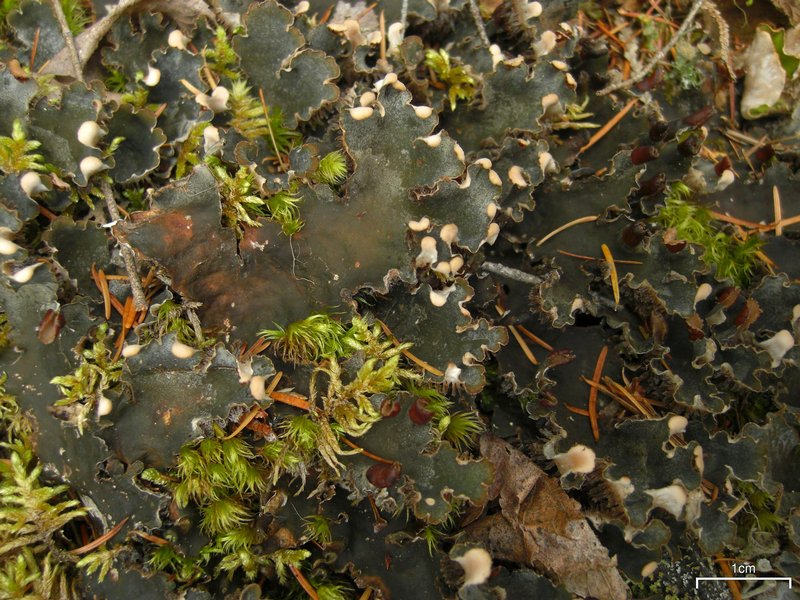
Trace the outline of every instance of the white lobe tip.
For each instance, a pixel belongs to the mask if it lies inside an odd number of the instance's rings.
[[[408,228],[415,232],[419,232],[426,231],[430,226],[430,220],[426,217],[424,217],[418,221],[408,221]]]
[[[441,240],[449,245],[453,244],[458,238],[458,225],[451,223],[445,225],[441,228],[440,235]]]
[[[11,279],[18,283],[22,284],[26,283],[31,280],[36,269],[44,263],[35,263],[22,268],[17,271],[12,275],[11,274]]]
[[[266,393],[265,376],[255,375],[250,380],[249,385],[249,389],[252,397],[256,400],[262,401],[266,399]]]
[[[515,165],[510,167],[508,171],[508,177],[512,184],[518,187],[523,189],[528,187],[528,183],[524,177],[521,167]]]
[[[449,362],[444,374],[444,382],[450,384],[457,384],[461,382],[459,378],[462,371],[455,363]]]
[[[544,95],[541,100],[542,108],[546,111],[551,107],[559,103],[559,96],[554,93]]]
[[[204,146],[204,151],[206,155],[214,155],[222,150],[222,145],[219,133],[219,129],[213,125],[209,125],[203,130]]]
[[[716,191],[722,191],[732,184],[735,179],[735,175],[733,171],[729,169],[726,169],[719,178],[716,185]]]
[[[169,33],[168,39],[168,45],[173,48],[181,50],[186,50],[189,39],[182,31],[176,29]]]
[[[465,573],[464,586],[481,585],[490,577],[492,569],[492,559],[490,554],[485,550],[481,548],[472,548],[462,556],[455,559],[460,565]]]
[[[567,452],[555,455],[553,459],[561,475],[564,476],[573,473],[581,473],[585,474],[594,471],[596,463],[596,456],[593,450],[583,445],[579,444],[569,449]]]
[[[101,161],[98,157],[92,156],[88,156],[81,160],[79,168],[85,179],[88,179],[95,174],[108,168],[108,166]]]
[[[538,156],[538,160],[539,166],[543,174],[554,173],[558,172],[558,166],[553,157],[549,152],[543,152]]]
[[[488,48],[492,58],[492,68],[494,69],[503,59],[503,54],[501,49],[497,44],[493,44]]]
[[[138,355],[141,350],[143,346],[140,344],[131,344],[125,345],[122,350],[121,355],[126,358],[134,357],[134,356]]]
[[[432,269],[437,272],[441,273],[445,275],[450,275],[451,271],[450,263],[447,261],[441,261]]]
[[[148,65],[148,72],[146,76],[142,80],[144,84],[149,87],[153,87],[157,85],[160,81],[161,75],[161,71],[154,67]]]
[[[651,561],[646,564],[641,570],[641,574],[642,578],[648,578],[656,571],[658,567],[658,563],[655,561]]]
[[[713,290],[711,285],[707,283],[702,283],[698,288],[695,297],[693,306],[696,307],[698,303],[703,301],[708,298],[711,294]]]
[[[39,193],[47,191],[47,187],[43,184],[39,175],[32,171],[27,171],[20,179],[20,186],[27,195],[31,197]]]
[[[230,94],[229,90],[223,86],[217,86],[212,92],[210,96],[202,93],[195,96],[195,100],[202,106],[209,109],[216,114],[228,110],[228,102]]]
[[[495,223],[491,223],[487,230],[487,235],[484,241],[487,244],[491,246],[495,243],[498,237],[500,232],[500,228],[499,224]]]
[[[359,103],[361,107],[366,107],[370,105],[375,102],[377,97],[375,93],[371,91],[367,91],[361,95],[359,99]]]
[[[111,400],[104,396],[101,396],[98,401],[96,411],[98,417],[102,417],[107,415],[111,413],[113,406],[113,404]]]
[[[671,417],[668,421],[668,425],[671,436],[672,435],[680,434],[685,432],[688,425],[688,419],[683,416],[678,415]]]
[[[84,121],[80,126],[77,133],[77,138],[80,143],[91,148],[96,148],[98,142],[104,133],[97,122],[93,121]]]
[[[556,47],[557,39],[556,34],[552,31],[549,30],[542,33],[540,40],[534,43],[533,48],[538,58],[551,52]]]
[[[10,240],[4,237],[0,236],[0,254],[7,256],[13,255],[19,250],[19,246]]]
[[[177,358],[182,359],[186,359],[191,358],[197,350],[189,346],[178,341],[175,341],[171,347],[171,353]]]
[[[423,267],[435,263],[438,258],[437,244],[436,239],[430,236],[426,236],[421,241],[421,250],[416,259],[416,267]]]
[[[772,359],[772,363],[771,367],[775,368],[779,366],[785,354],[796,344],[792,333],[785,329],[778,332],[772,337],[759,343],[768,353]]]
[[[539,17],[542,14],[543,8],[540,2],[537,1],[529,3],[526,7],[526,17],[527,19]]]
[[[440,291],[432,290],[429,295],[430,300],[433,306],[438,308],[443,306],[447,303],[447,299],[450,293],[454,289],[451,287]]]
[[[426,106],[413,106],[414,110],[417,117],[421,119],[426,119],[431,116],[433,111],[432,107]]]
[[[374,111],[372,107],[365,106],[362,106],[349,109],[350,114],[353,119],[357,121],[364,120],[371,117]]]
[[[461,163],[465,162],[465,155],[463,150],[461,146],[457,143],[455,143],[454,146],[454,152],[457,158]]]
[[[441,143],[441,133],[436,134],[420,138],[423,142],[429,146],[429,147],[434,148],[438,147]]]

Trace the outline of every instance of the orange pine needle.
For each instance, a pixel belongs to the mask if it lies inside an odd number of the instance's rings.
[[[330,17],[334,7],[334,4],[331,4],[329,7],[323,14],[319,21],[320,26],[321,25],[326,23]]]
[[[223,441],[229,440],[235,437],[245,429],[263,410],[257,403],[247,415],[240,420],[233,432],[223,438]]]
[[[534,365],[539,365],[538,361],[514,325],[508,325],[508,329],[509,329],[525,355],[530,362]]]
[[[584,260],[591,261],[601,261],[605,259],[600,258],[577,254],[562,250],[558,248],[557,252],[563,255]],[[644,263],[642,261],[630,260],[615,260],[615,263],[620,264],[638,265],[642,265]]]
[[[378,2],[374,2],[363,10],[358,14],[356,16],[354,20],[359,21],[373,10],[378,4]]]
[[[525,328],[524,326],[518,324],[514,326],[524,335],[529,339],[543,348],[548,351],[552,352],[555,349],[549,344]]]
[[[97,270],[94,264],[92,264],[91,271],[91,275],[103,298],[105,311],[104,312],[105,319],[108,320],[111,318],[111,310],[112,308],[108,283],[108,279],[103,270]]]
[[[381,457],[370,452],[359,446],[345,437],[339,438],[348,446],[355,450],[358,450],[360,454],[369,458],[377,462],[388,464],[394,464],[396,461],[389,460]]]
[[[638,98],[634,98],[627,103],[625,107],[624,107],[602,127],[593,134],[587,143],[579,150],[579,154],[584,152],[593,146],[601,139],[615,126],[622,120],[638,101]]]
[[[592,386],[589,393],[588,409],[590,422],[595,441],[599,441],[599,430],[597,412],[597,401],[598,391],[596,387]],[[592,380],[595,384],[599,384],[608,350],[608,346],[603,346],[597,360]]]
[[[128,330],[134,325],[137,311],[135,309],[132,295],[126,298],[123,310],[122,319],[122,324],[123,330]]]
[[[620,302],[620,293],[618,276],[614,259],[609,248],[606,244],[602,244],[601,249],[610,270],[610,275],[613,293],[615,302],[615,306],[618,306]]]
[[[309,581],[295,565],[290,564],[289,567],[295,577],[300,585],[309,596],[313,600],[319,600],[319,597],[316,591]]]
[[[727,583],[734,599],[735,600],[742,600],[741,590],[737,581],[733,580],[728,580]],[[715,557],[721,571],[725,577],[734,577],[733,573],[727,562],[720,557]]]
[[[122,528],[129,519],[129,517],[125,517],[115,526],[106,533],[99,537],[97,539],[90,543],[73,550],[68,553],[78,556],[89,552],[97,548],[115,536]]]
[[[310,405],[307,399],[300,395],[296,394],[274,391],[267,396],[276,401],[307,411],[310,409]]]
[[[569,411],[574,413],[585,417],[589,417],[589,411],[567,404],[564,404],[565,408]]]
[[[170,543],[169,541],[163,538],[138,530],[134,530],[130,532],[152,543],[160,546],[169,545]]]
[[[775,218],[775,236],[781,236],[783,232],[782,210],[780,194],[777,186],[773,186],[772,190],[773,196],[773,203]]]
[[[423,360],[419,358],[406,349],[401,351],[404,356],[426,371],[438,377],[443,377],[444,373],[435,367]],[[400,343],[385,323],[381,320],[377,320],[384,333],[397,347]]]
[[[32,74],[34,71],[34,64],[37,53],[40,35],[40,28],[37,28],[34,34],[32,45],[30,58],[29,63],[29,68]]]
[[[567,229],[575,225],[597,221],[596,220],[600,217],[596,216],[584,216],[569,222],[557,228],[546,235],[537,242],[536,247],[540,246],[553,237]]]

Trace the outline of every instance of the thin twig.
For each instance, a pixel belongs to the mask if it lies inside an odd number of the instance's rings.
[[[543,281],[541,277],[510,267],[497,263],[486,261],[481,264],[481,270],[510,279],[531,285],[540,285]]]
[[[138,273],[136,261],[133,251],[127,244],[121,242],[114,233],[112,227],[112,233],[119,244],[120,250],[128,277],[135,306],[137,310],[145,310],[148,306]],[[101,191],[104,197],[107,209],[112,223],[117,222],[121,220],[120,212],[116,203],[111,186],[106,179],[102,179],[100,183]]]
[[[75,77],[82,82],[84,81],[82,68],[72,33],[69,28],[62,6],[59,0],[51,0],[51,4],[52,8],[60,27],[61,31],[73,68]]]
[[[693,0],[692,6],[680,27],[671,38],[656,54],[645,66],[644,68],[629,79],[612,84],[597,92],[598,96],[606,95],[612,92],[627,89],[645,79],[658,65],[679,41],[687,35],[694,23],[696,16],[707,0]]]
[[[482,43],[488,48],[490,46],[490,42],[484,26],[476,0],[468,0],[470,11]]]
[[[402,29],[401,30],[401,38],[402,40],[405,36],[406,25],[408,16],[408,0],[402,0],[400,20]]]

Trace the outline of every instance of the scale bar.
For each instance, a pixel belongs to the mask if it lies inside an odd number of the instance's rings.
[[[792,579],[789,577],[761,577],[751,576],[749,577],[696,577],[696,589],[698,589],[700,581],[787,581],[791,590],[792,586]]]

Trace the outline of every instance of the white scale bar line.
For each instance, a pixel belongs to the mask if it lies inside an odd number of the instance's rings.
[[[696,577],[696,589],[698,589],[700,581],[787,581],[791,590],[792,586],[792,579],[789,577],[760,577],[752,576],[750,577]]]

